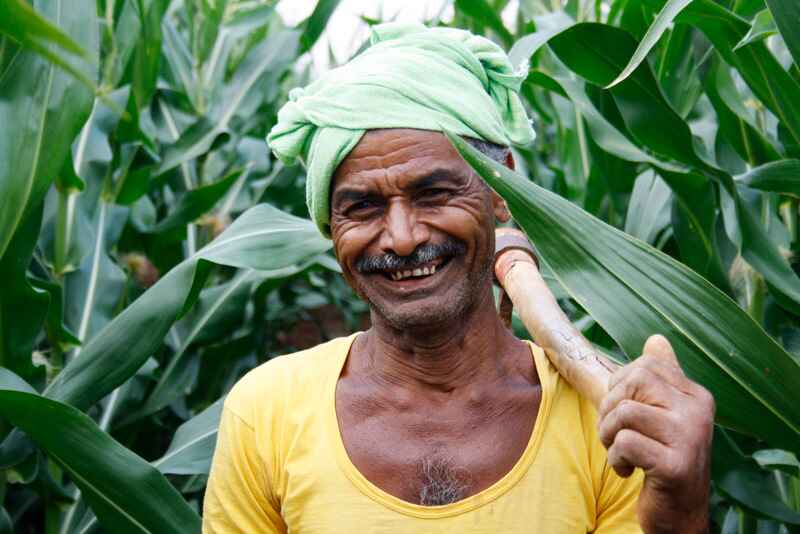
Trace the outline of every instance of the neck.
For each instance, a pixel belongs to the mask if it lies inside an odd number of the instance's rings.
[[[397,329],[373,314],[373,327],[363,336],[360,352],[367,357],[362,360],[366,371],[378,380],[416,390],[450,392],[459,388],[492,381],[508,373],[508,367],[502,356],[511,353],[511,347],[519,342],[501,322],[496,312],[490,284],[476,302],[473,309],[446,324],[439,324],[422,327]]]

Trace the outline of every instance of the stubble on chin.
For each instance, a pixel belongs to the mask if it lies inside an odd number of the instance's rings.
[[[372,295],[375,291],[371,288],[358,285],[354,287],[359,296],[369,305],[374,321],[376,315],[395,330],[404,330],[427,329],[434,326],[451,324],[466,317],[474,309],[481,291],[478,289],[487,283],[491,283],[491,262],[463,276],[455,286],[451,285],[444,295],[439,298],[423,300],[428,301],[433,300],[433,304],[424,302],[414,303],[389,303],[378,295]]]

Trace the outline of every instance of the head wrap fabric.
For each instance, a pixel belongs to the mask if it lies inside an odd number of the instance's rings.
[[[311,217],[324,235],[329,236],[330,207],[329,198],[331,178],[337,167],[358,142],[367,130],[383,128],[410,128],[439,131],[446,129],[457,134],[473,137],[503,145],[528,145],[536,137],[518,94],[526,73],[515,74],[506,53],[492,41],[464,30],[449,28],[430,28],[414,23],[387,23],[372,27],[371,46],[348,63],[330,71],[306,87],[293,89],[289,94],[289,100],[278,113],[278,121],[267,137],[270,148],[281,161],[288,164],[300,158],[307,167],[306,199]]]

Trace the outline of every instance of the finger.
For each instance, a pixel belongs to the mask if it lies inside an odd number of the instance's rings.
[[[616,384],[626,379],[629,373],[633,372],[635,368],[643,367],[660,377],[661,380],[672,385],[681,391],[687,391],[689,381],[680,367],[674,360],[661,354],[643,353],[640,357],[616,371],[610,376],[608,386],[609,390],[614,388]]]
[[[676,422],[671,412],[662,408],[645,404],[628,399],[624,399],[601,420],[598,427],[598,434],[604,446],[608,448],[612,445],[617,434],[624,429],[629,429],[654,439],[662,444],[669,445],[676,433]]]
[[[608,450],[608,462],[617,473],[623,477],[629,477],[637,466],[647,472],[651,471],[655,466],[666,464],[669,460],[670,449],[653,439],[630,429],[624,429],[616,434],[613,444]]]
[[[649,337],[646,341],[642,351],[643,355],[652,355],[662,362],[676,367],[680,370],[680,364],[674,351],[670,343],[663,335],[656,334]]]
[[[604,418],[624,399],[629,399],[656,406],[668,408],[673,404],[679,391],[648,366],[630,364],[615,373],[619,377],[604,398],[599,408],[598,413],[600,419]]]
[[[609,379],[608,388],[612,389],[619,383],[624,381],[639,368],[643,368],[657,376],[663,381],[671,383],[677,379],[675,367],[665,363],[659,359],[643,355],[612,373]]]

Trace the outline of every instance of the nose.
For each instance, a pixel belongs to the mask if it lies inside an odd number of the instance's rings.
[[[426,225],[417,223],[415,211],[408,203],[402,200],[391,201],[384,217],[384,227],[379,244],[383,251],[393,253],[400,256],[408,256],[420,245],[429,240],[430,234]]]

